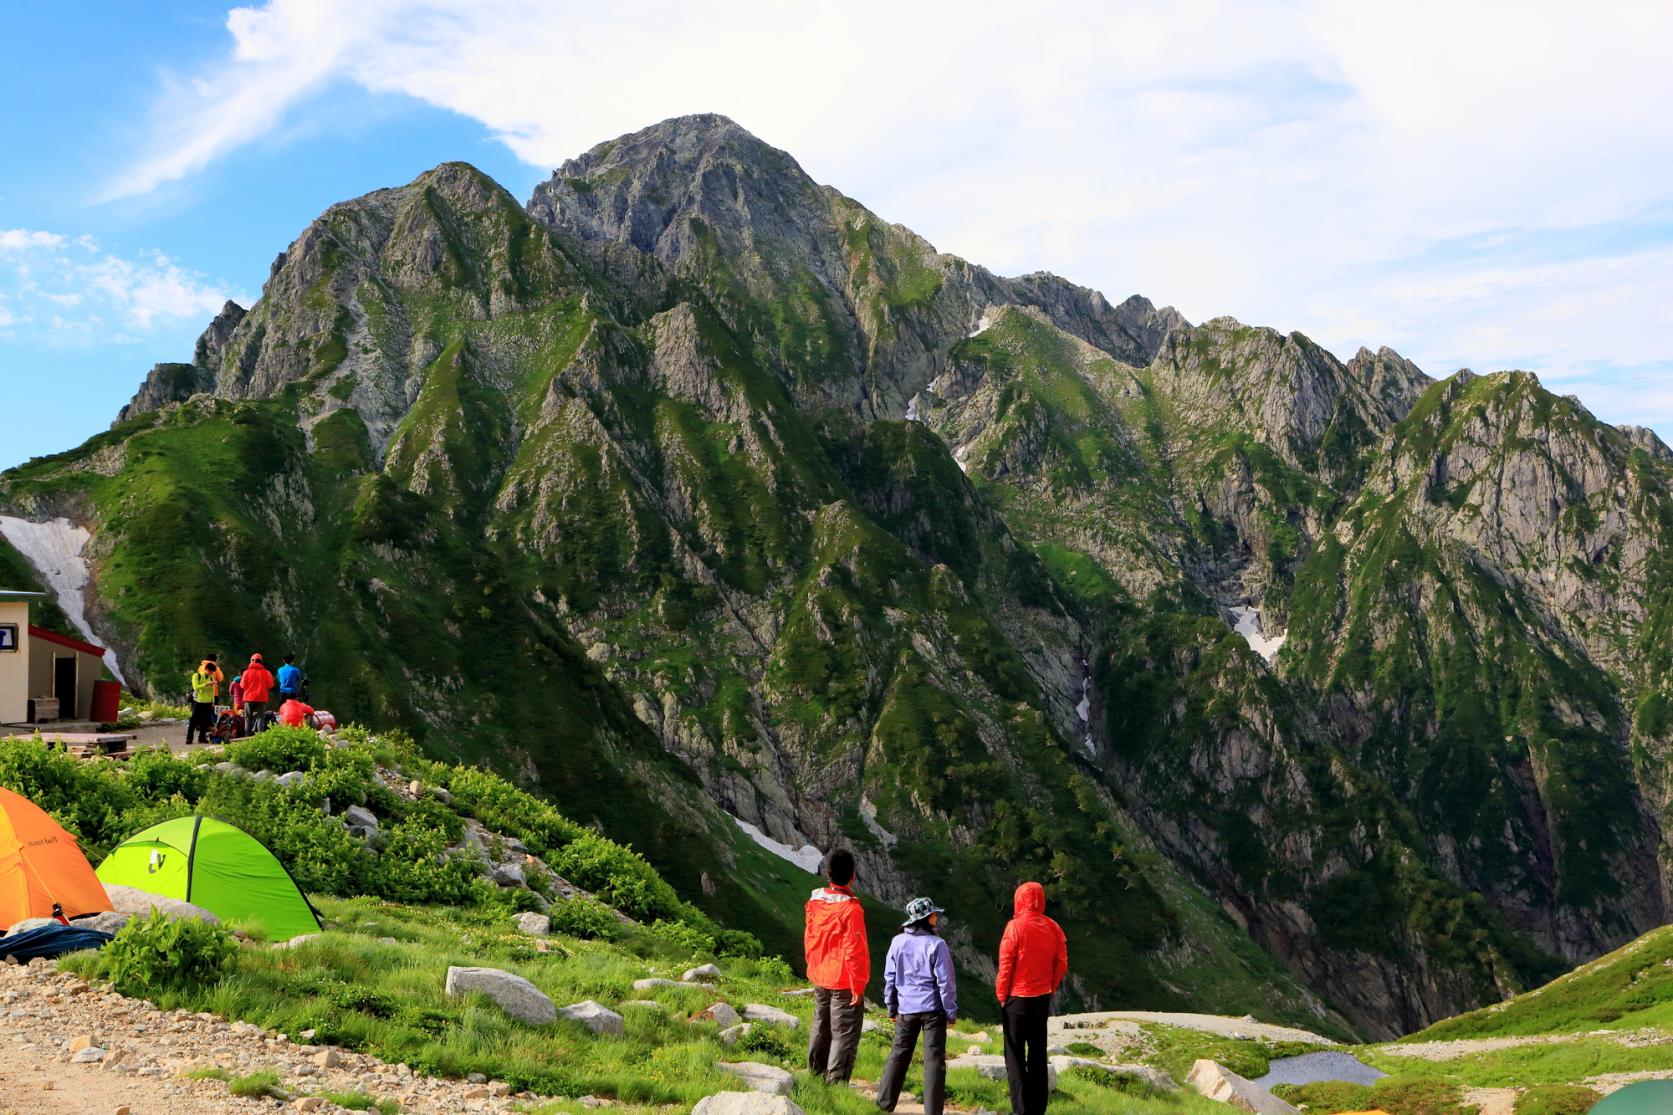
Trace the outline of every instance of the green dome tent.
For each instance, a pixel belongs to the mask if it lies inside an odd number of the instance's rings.
[[[126,839],[101,862],[96,873],[103,884],[128,886],[152,894],[193,903],[224,919],[260,922],[272,939],[281,940],[320,929],[318,917],[283,865],[260,842],[236,827],[203,816],[186,816],[157,824]]]

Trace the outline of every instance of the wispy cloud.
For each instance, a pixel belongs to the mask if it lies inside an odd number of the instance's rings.
[[[231,296],[225,286],[184,268],[163,253],[152,251],[128,258],[106,252],[89,236],[73,237],[41,230],[0,230],[0,330],[10,340],[24,340],[52,345],[74,345],[131,340],[161,327],[208,320]]]
[[[141,195],[280,129],[299,107],[342,83],[410,97],[477,121],[527,164],[547,169],[596,142],[678,113],[719,110],[805,161],[811,172],[956,253],[1008,272],[1049,268],[1120,297],[1138,289],[1200,318],[1223,313],[1308,332],[1338,351],[1391,342],[1422,359],[1492,367],[1513,360],[1568,366],[1673,367],[1665,346],[1665,285],[1654,273],[1673,233],[1650,218],[1673,202],[1673,69],[1665,61],[1673,8],[1628,0],[1581,7],[1562,0],[1380,4],[1190,0],[1014,5],[863,0],[837,6],[741,0],[722,6],[651,0],[592,5],[531,0],[274,0],[230,12],[227,56],[167,85],[136,157],[105,190],[109,197]],[[1540,236],[1567,234],[1560,252]]]

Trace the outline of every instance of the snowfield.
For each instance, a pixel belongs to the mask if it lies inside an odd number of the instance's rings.
[[[85,593],[90,576],[83,554],[91,533],[62,517],[39,523],[15,517],[0,516],[0,534],[34,566],[76,630],[89,642],[103,645],[87,621]],[[103,660],[114,676],[126,686],[115,652],[107,650]]]
[[[797,849],[773,839],[756,826],[739,818],[732,818],[742,831],[761,847],[782,859],[793,864],[814,875],[818,875],[823,861],[823,852],[810,844]]]

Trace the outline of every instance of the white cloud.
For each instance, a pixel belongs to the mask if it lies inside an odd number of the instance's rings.
[[[51,232],[17,229],[0,233],[0,300],[0,326],[46,343],[88,343],[97,338],[125,340],[172,324],[206,322],[231,297],[223,286],[185,269],[161,252],[147,252],[131,259],[105,252],[90,236],[69,237]]]
[[[23,229],[0,230],[0,251],[20,251],[44,247],[56,247],[63,243],[64,237],[49,232]]]
[[[109,196],[140,195],[280,128],[296,107],[340,82],[411,97],[479,121],[524,162],[547,169],[597,142],[675,114],[722,111],[803,161],[810,171],[949,250],[1007,272],[1048,268],[1121,297],[1137,289],[1198,319],[1223,313],[1308,332],[1338,350],[1386,343],[1487,368],[1515,355],[1555,361],[1587,344],[1591,359],[1634,365],[1668,335],[1652,261],[1610,266],[1631,253],[1600,250],[1591,269],[1574,262],[1575,248],[1529,254],[1530,236],[1628,226],[1673,202],[1666,169],[1673,161],[1673,68],[1665,64],[1673,7],[1625,1],[1586,6],[1552,0],[1367,4],[1166,0],[1000,5],[937,0],[810,5],[748,0],[719,5],[633,0],[604,5],[525,0],[271,0],[229,13],[230,52],[200,73],[170,83],[156,110],[145,152],[108,189]]]

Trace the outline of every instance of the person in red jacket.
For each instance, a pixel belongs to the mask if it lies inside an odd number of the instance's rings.
[[[1042,884],[1030,881],[1019,885],[1014,896],[1014,916],[1005,929],[1000,948],[995,992],[1002,1009],[1003,1042],[1013,1115],[1044,1115],[1048,1095],[1047,1026],[1053,995],[1061,984],[1068,968],[1066,938],[1058,923],[1044,914],[1045,899]]]
[[[814,987],[814,1014],[807,1060],[809,1070],[833,1084],[846,1084],[851,1074],[863,1025],[864,995],[870,972],[870,960],[863,908],[850,888],[855,872],[854,854],[841,847],[828,854],[825,874],[830,884],[813,891],[805,907],[804,948],[808,978]]]
[[[262,656],[256,652],[241,675],[243,697],[246,710],[246,721],[250,734],[256,734],[265,727],[266,706],[275,682],[274,675],[262,664]]]
[[[315,710],[310,706],[291,697],[281,704],[278,711],[278,718],[280,723],[286,726],[300,728],[308,725],[309,718],[313,716]]]

